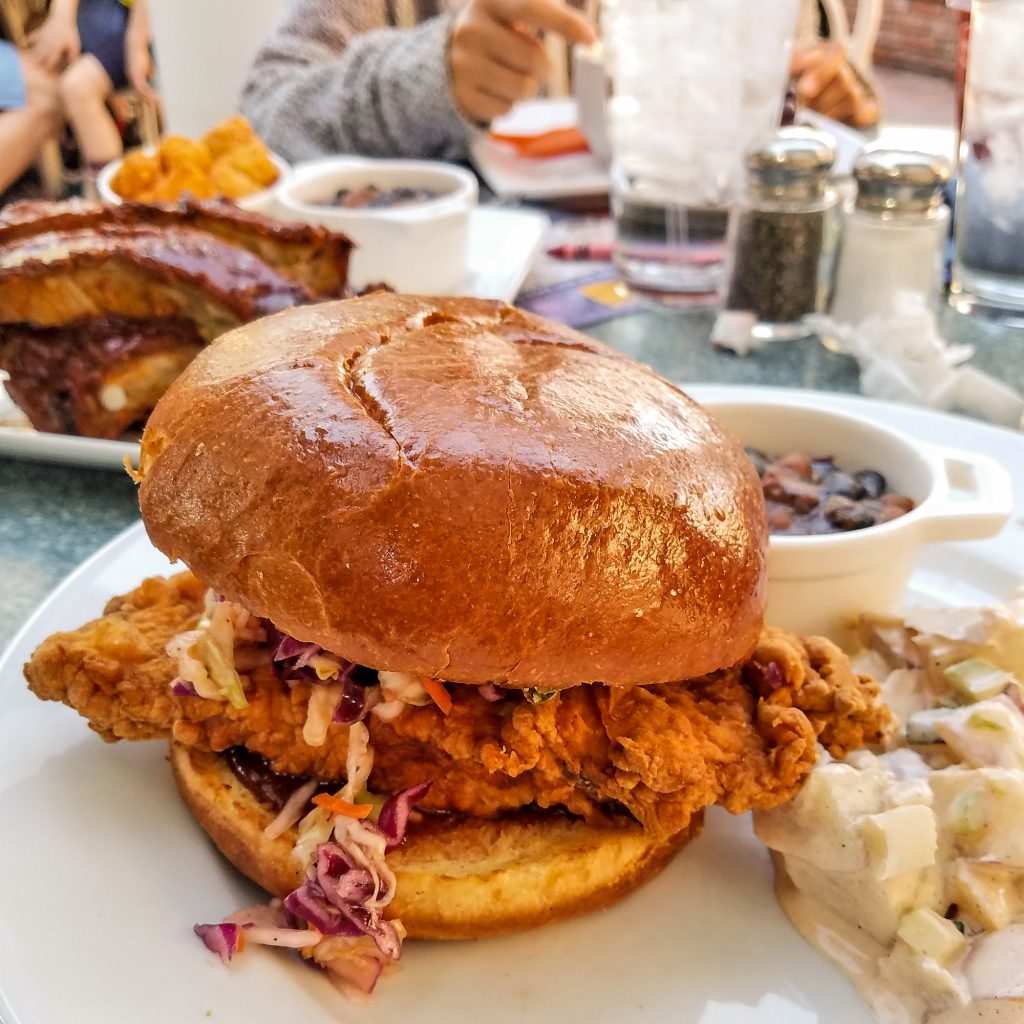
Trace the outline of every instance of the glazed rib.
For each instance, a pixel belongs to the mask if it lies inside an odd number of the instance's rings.
[[[44,327],[60,326],[90,317],[117,316],[137,318],[185,316],[195,322],[198,332],[208,340],[238,324],[316,299],[312,291],[243,249],[195,229],[182,227],[161,229],[141,228],[103,232],[47,233],[24,239],[16,246],[0,250],[0,322],[27,323]]]
[[[136,320],[106,316],[61,327],[39,328],[17,325],[0,325],[0,367],[10,375],[5,388],[38,430],[113,439],[132,426],[141,425],[171,382],[205,344],[190,320],[182,318]]]
[[[8,205],[0,216],[0,249],[8,249],[48,233],[104,232],[142,227],[161,229],[186,227],[201,231],[246,250],[283,274],[303,284],[322,298],[341,297],[346,289],[348,264],[352,243],[343,235],[305,224],[282,222],[241,210],[229,202],[218,200],[203,201],[187,198],[176,204],[153,204],[131,203],[107,205],[79,201],[65,202],[27,201]]]

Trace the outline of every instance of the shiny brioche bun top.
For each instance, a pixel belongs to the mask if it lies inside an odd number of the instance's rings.
[[[733,664],[753,649],[764,610],[766,527],[759,479],[737,441],[685,394],[647,368],[563,326],[493,301],[382,294],[294,309],[230,331],[198,356],[160,401],[144,432],[139,473],[141,510],[150,538],[167,556],[184,561],[205,583],[291,634],[360,664],[459,682],[553,689],[596,680],[626,686],[680,680]]]

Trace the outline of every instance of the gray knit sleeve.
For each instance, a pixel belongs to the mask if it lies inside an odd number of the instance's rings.
[[[465,157],[473,130],[454,107],[448,81],[446,51],[452,15],[437,16],[411,29],[362,27],[373,19],[365,16],[366,8],[343,0],[293,0],[288,13],[259,51],[244,87],[241,108],[270,147],[291,162],[339,153],[379,156],[454,158]],[[362,23],[352,15],[364,11]]]

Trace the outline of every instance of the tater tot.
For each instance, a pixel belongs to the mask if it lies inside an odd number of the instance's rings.
[[[141,150],[133,150],[126,154],[120,166],[110,180],[111,189],[123,199],[138,200],[155,185],[161,172],[159,160],[156,156],[144,154]]]
[[[152,191],[155,201],[177,201],[183,194],[188,193],[199,199],[213,198],[217,193],[216,189],[208,176],[194,167],[181,166],[174,168],[160,179]]]
[[[210,179],[218,194],[231,199],[240,199],[259,191],[263,188],[259,183],[237,168],[228,159],[222,158],[215,162],[210,172]]]
[[[258,139],[249,144],[231,151],[220,158],[219,163],[227,162],[232,167],[255,181],[260,189],[268,187],[277,180],[278,172],[265,146]]]
[[[179,167],[190,167],[195,168],[204,173],[209,171],[213,161],[210,151],[204,142],[191,140],[183,136],[171,135],[163,139],[159,147],[161,166],[167,172]]]
[[[214,160],[219,158],[229,151],[251,143],[258,138],[248,121],[242,115],[237,115],[222,122],[207,132],[202,141],[206,144]]]

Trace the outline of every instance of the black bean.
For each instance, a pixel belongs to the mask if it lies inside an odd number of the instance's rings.
[[[887,483],[885,477],[879,472],[872,470],[862,470],[853,474],[854,479],[859,482],[864,489],[868,498],[878,499],[886,491]]]
[[[831,511],[825,511],[826,517],[830,523],[838,529],[845,531],[861,529],[875,525],[878,521],[875,513],[865,506],[856,502],[849,501],[833,507]],[[833,496],[837,499],[841,496]]]
[[[770,461],[764,453],[755,448],[748,446],[744,450],[750,460],[754,465],[759,477],[763,477],[768,466],[770,465]]]
[[[865,497],[867,493],[865,487],[853,477],[841,471],[837,470],[822,482],[824,493],[840,495],[855,500]]]

